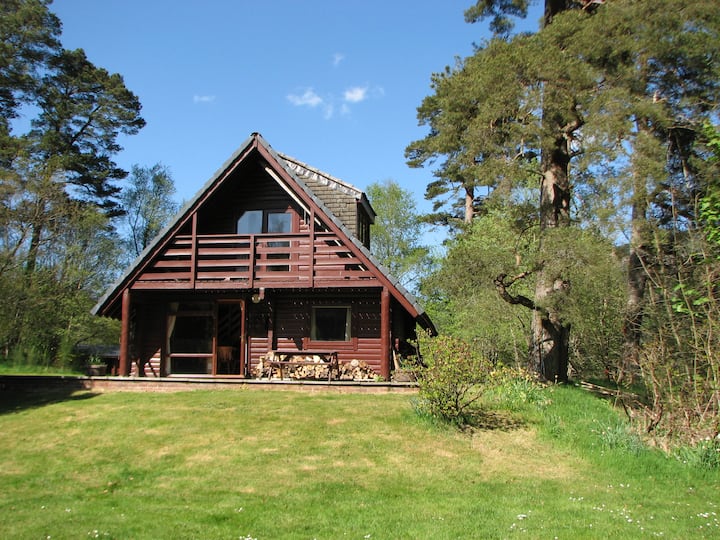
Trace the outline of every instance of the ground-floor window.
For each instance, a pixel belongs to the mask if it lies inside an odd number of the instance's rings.
[[[314,341],[349,341],[351,338],[351,310],[350,306],[312,306],[311,323],[311,339]]]

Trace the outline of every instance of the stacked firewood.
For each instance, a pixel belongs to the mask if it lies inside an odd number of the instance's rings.
[[[330,364],[321,357],[317,355],[306,355],[298,354],[287,358],[287,366],[283,366],[282,372],[284,377],[294,379],[321,379],[328,380],[329,376]],[[257,378],[281,378],[281,372],[277,357],[271,353],[266,356],[261,356],[258,363],[253,370],[253,375]],[[300,365],[293,365],[294,362],[304,362]]]
[[[293,356],[292,361],[308,362],[307,364],[294,366],[284,370],[290,378],[299,380],[304,379],[321,379],[328,380],[329,376],[330,365],[318,356]]]
[[[330,365],[317,355],[296,355],[289,358],[288,366],[283,366],[283,375],[287,378],[299,380],[305,379],[316,380],[328,380]],[[339,365],[338,373],[333,373],[333,379],[348,380],[374,380],[377,374],[365,361],[353,360]],[[280,367],[273,363],[275,357],[271,354],[267,356],[261,356],[253,371],[253,375],[257,378],[280,379]],[[292,365],[292,362],[305,362],[300,365]]]
[[[375,372],[366,362],[358,360],[351,360],[350,362],[342,363],[339,367],[339,376],[340,380],[374,380],[377,376]]]

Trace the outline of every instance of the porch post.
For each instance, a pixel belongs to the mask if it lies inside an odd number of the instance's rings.
[[[384,286],[381,293],[381,365],[380,363],[381,371],[380,375],[386,380],[390,381],[390,363],[389,359],[391,343],[391,329],[390,296],[389,290]]]
[[[121,328],[120,343],[119,366],[119,371],[118,375],[123,376],[128,376],[130,371],[129,353],[130,335],[131,301],[130,288],[125,288],[122,295],[121,314]]]

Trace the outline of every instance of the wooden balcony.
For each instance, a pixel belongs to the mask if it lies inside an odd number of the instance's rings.
[[[312,234],[250,235],[180,235],[150,264],[133,285],[132,289],[249,289],[261,287],[285,288],[312,287],[346,287],[358,285],[369,285],[369,281],[376,279],[363,262],[332,233],[317,233]]]

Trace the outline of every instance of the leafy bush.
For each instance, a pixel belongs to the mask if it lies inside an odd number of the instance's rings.
[[[472,343],[450,336],[440,336],[422,342],[422,349],[425,366],[416,370],[419,386],[419,399],[417,409],[421,412],[441,421],[461,427],[471,425],[481,409],[480,399],[487,387],[486,385],[493,375],[493,366]]]

